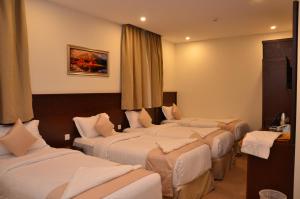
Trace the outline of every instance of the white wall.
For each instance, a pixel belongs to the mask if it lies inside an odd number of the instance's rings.
[[[176,45],[176,66],[177,76],[176,76],[178,96],[178,103],[186,116],[198,116],[211,118],[222,117],[237,117],[249,122],[250,126],[255,129],[261,128],[262,111],[262,41],[280,38],[291,37],[291,33],[279,33],[281,34],[260,35],[210,40]]]
[[[120,55],[121,33],[121,25],[74,11],[46,1],[34,0],[26,0],[26,10],[28,31],[30,67],[31,72],[32,88],[33,93],[79,93],[102,92],[120,92]],[[109,51],[109,55],[110,77],[98,77],[71,75],[67,75],[67,44],[77,45],[94,49]],[[164,90],[175,90],[172,79],[174,62],[174,45],[164,40],[163,44],[165,84]]]

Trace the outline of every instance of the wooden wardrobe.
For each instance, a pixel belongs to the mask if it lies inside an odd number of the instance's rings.
[[[292,67],[293,61],[293,39],[289,38],[290,39],[284,39],[268,41],[263,41],[263,110],[262,119],[263,129],[268,131],[268,127],[271,126],[275,116],[283,112],[290,118],[293,118],[293,109],[295,109],[292,104],[293,100],[293,92],[295,92],[295,88],[293,89]],[[294,164],[294,146],[290,139],[286,140],[281,140],[277,139],[271,149],[270,157],[266,160],[252,155],[248,155],[247,172],[247,199],[259,199],[259,191],[263,189],[272,189],[280,191],[287,195],[288,199],[293,198],[293,186]]]
[[[281,39],[277,40],[263,41],[263,102],[262,121],[263,129],[268,129],[268,127],[272,125],[274,118],[284,112],[287,117],[291,118],[292,86],[292,64],[293,42],[292,37],[287,39]]]

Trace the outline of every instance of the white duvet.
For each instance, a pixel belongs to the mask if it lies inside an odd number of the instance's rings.
[[[76,138],[74,144],[77,146],[85,148],[84,146],[93,147],[93,151],[91,155],[117,162],[124,164],[130,164],[134,165],[139,164],[145,166],[146,159],[149,152],[157,147],[157,140],[168,140],[171,138],[164,138],[146,135],[143,133],[121,133],[115,136],[92,138],[88,139],[84,138]],[[173,172],[173,186],[178,187],[187,183],[191,181],[204,173],[211,168],[211,158],[210,151],[208,145],[203,145],[183,154],[177,159]]]
[[[57,187],[65,183],[72,181],[72,179],[79,170],[85,168],[97,168],[98,170],[115,171],[109,176],[101,174],[97,180],[101,182],[104,182],[106,178],[116,177],[125,170],[124,168],[115,170],[118,164],[105,160],[84,155],[80,152],[68,149],[57,149],[49,147],[45,147],[41,149],[20,157],[15,157],[8,155],[4,156],[0,156],[0,198],[19,199],[41,199],[46,198],[49,193]],[[160,178],[158,174],[151,174],[111,194],[106,198],[146,198],[161,198]],[[89,179],[82,183],[86,186],[89,183],[95,183],[94,179]],[[77,189],[82,189],[82,187],[77,185],[71,192]],[[135,193],[131,191],[135,189]]]
[[[219,122],[221,122],[227,124],[237,119],[215,119],[195,118],[183,118],[179,120],[166,120],[162,121],[162,124],[176,124],[187,127],[207,128],[219,127],[218,126]],[[243,121],[241,121],[236,124],[233,134],[234,134],[234,138],[236,141],[240,140],[244,137],[246,133],[250,131],[247,123]]]
[[[181,126],[175,123],[169,123],[171,124],[155,125],[154,126],[147,128],[131,128],[125,129],[125,132],[132,133],[144,133],[145,135],[149,135],[158,137],[179,138],[188,138],[194,134],[196,133],[202,137],[204,140],[207,135],[208,135],[219,129],[215,127],[205,128],[187,127]],[[211,154],[212,158],[219,158],[223,156],[231,150],[233,146],[234,139],[232,133],[228,132],[229,131],[224,131],[224,132],[214,137],[213,142],[211,148]]]

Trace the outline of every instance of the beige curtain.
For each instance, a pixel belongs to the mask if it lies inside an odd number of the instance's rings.
[[[25,15],[25,6],[23,0],[0,0],[0,123],[4,124],[15,122],[18,117],[24,122],[33,118],[32,101],[32,97],[30,83],[29,69],[28,54],[27,33]]]
[[[121,81],[122,103],[122,109],[130,110],[135,109],[157,107],[162,106],[163,86],[163,71],[162,50],[161,35],[156,34],[131,25],[123,25],[122,30],[121,64]]]

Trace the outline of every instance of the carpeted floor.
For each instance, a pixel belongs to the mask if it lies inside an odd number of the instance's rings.
[[[248,156],[244,155],[236,158],[236,162],[235,163],[231,169],[226,175],[223,181],[215,181],[215,190],[210,193],[203,198],[204,199],[245,199],[246,197],[246,186],[247,164],[247,157]]]

